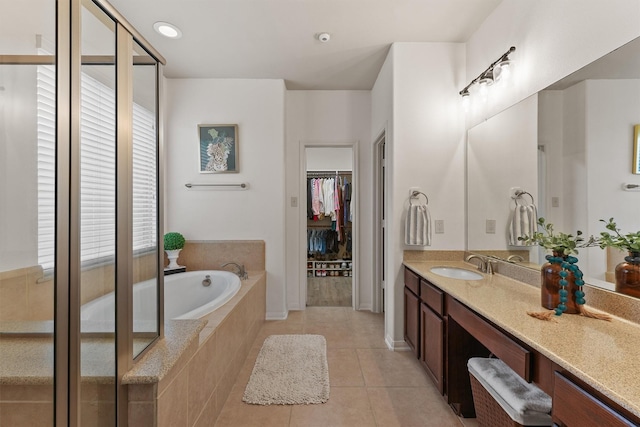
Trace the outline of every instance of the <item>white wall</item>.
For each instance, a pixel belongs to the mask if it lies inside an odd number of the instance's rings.
[[[469,250],[504,250],[508,241],[508,228],[515,203],[511,196],[511,188],[518,188],[531,194],[535,202],[539,202],[537,172],[538,163],[537,148],[537,134],[538,96],[534,95],[468,130],[467,161],[467,196],[469,212],[474,212],[468,218],[468,237],[467,244]],[[486,220],[496,220],[495,233],[486,233]],[[523,195],[521,204],[530,204],[531,198],[527,195]],[[528,249],[525,245],[516,249]]]
[[[387,226],[388,230],[387,289],[385,293],[386,325],[387,344],[394,348],[404,346],[403,333],[403,250],[422,248],[404,245],[404,218],[408,205],[409,189],[416,186],[429,197],[429,204],[432,220],[444,220],[445,234],[433,234],[431,247],[421,249],[438,250],[463,250],[465,241],[464,162],[464,118],[459,97],[456,89],[463,81],[464,59],[464,45],[452,43],[394,43],[390,56],[393,62],[392,123],[392,138],[388,139],[387,156],[389,182]],[[376,121],[373,125],[380,127],[388,112],[384,105],[389,99],[386,83],[382,80],[376,99]],[[388,79],[388,73],[381,76]]]
[[[306,275],[306,252],[301,251],[301,221],[306,224],[306,209],[302,202],[306,196],[306,187],[302,185],[301,150],[305,145],[343,144],[357,142],[358,151],[355,155],[357,159],[357,187],[353,190],[357,197],[356,216],[355,220],[360,231],[358,239],[360,254],[354,254],[358,266],[359,302],[357,309],[370,310],[372,297],[372,251],[371,234],[372,226],[371,143],[370,124],[371,96],[369,91],[287,91],[286,98],[286,196],[287,201],[286,216],[286,260],[287,282],[287,305],[290,310],[304,310],[304,299],[300,287],[306,285],[301,280],[301,274]],[[291,197],[297,197],[300,202],[298,207],[291,207]]]
[[[606,229],[599,220],[614,217],[619,228],[628,233],[640,229],[640,195],[636,192],[622,191],[623,182],[640,184],[640,177],[631,173],[633,146],[633,126],[638,122],[637,113],[640,109],[640,100],[637,95],[640,90],[640,80],[589,80],[575,85],[560,92],[563,98],[563,108],[561,117],[563,121],[564,135],[562,142],[564,157],[560,166],[565,173],[562,202],[565,206],[564,224],[566,232],[581,230],[585,236],[598,235]],[[581,268],[590,279],[605,280],[606,262],[606,252],[595,248],[580,250]]]
[[[37,123],[36,88],[36,67],[27,65],[5,65],[0,75],[0,85],[5,89],[0,92],[0,198],[0,252],[0,271],[9,270],[37,265],[38,220],[37,179]]]
[[[490,91],[487,105],[473,109],[467,117],[468,128],[537,92],[545,87],[640,35],[640,2],[636,0],[560,0],[504,0],[470,38],[467,43],[466,81],[456,89],[461,89],[501,55],[511,46],[518,48],[511,58],[516,61],[512,82],[507,86],[496,85]]]
[[[267,296],[267,318],[282,318],[286,317],[285,294],[285,247],[283,239],[285,233],[284,166],[284,124],[285,88],[283,80],[219,79],[167,79],[166,84],[166,114],[168,118],[165,129],[166,165],[165,231],[179,231],[189,240],[264,240],[266,244]],[[197,124],[238,124],[239,160],[239,174],[199,174]],[[249,184],[248,190],[187,190],[184,183],[234,183],[245,182]]]
[[[331,148],[317,148],[311,147],[306,149],[306,171],[352,171],[353,165],[353,149],[349,148],[329,147]]]
[[[586,118],[587,170],[594,172],[587,175],[587,201],[588,225],[584,233],[598,235],[602,231],[606,231],[603,223],[598,220],[614,217],[619,228],[625,233],[640,231],[640,193],[636,192],[623,191],[622,187],[624,183],[640,184],[640,176],[632,173],[633,144],[634,126],[639,123],[638,114],[640,110],[640,80],[592,80],[586,82]],[[593,249],[586,252],[588,256],[586,274],[597,279],[604,280],[604,273],[606,269],[606,252],[598,249]]]

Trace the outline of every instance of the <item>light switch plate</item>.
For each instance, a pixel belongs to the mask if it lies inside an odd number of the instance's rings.
[[[291,198],[291,207],[297,207],[298,205],[298,198],[294,196],[292,197]]]
[[[444,232],[444,220],[435,220],[435,233],[438,234],[443,234]]]
[[[492,220],[488,219],[486,221],[486,234],[495,234],[496,232],[496,220]]]

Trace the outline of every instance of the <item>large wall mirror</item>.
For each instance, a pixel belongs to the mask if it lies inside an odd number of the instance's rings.
[[[556,230],[566,232],[582,231],[587,236],[606,231],[600,219],[615,218],[619,228],[626,232],[640,231],[640,190],[640,175],[633,173],[633,165],[638,161],[634,156],[634,127],[640,123],[640,38],[627,44],[469,130],[467,153],[467,247],[469,251],[506,258],[512,255],[521,255],[525,261],[516,261],[538,270],[545,253],[538,247],[519,246],[508,239],[515,203],[528,205],[535,200],[538,217],[542,216],[554,224]],[[626,253],[594,247],[580,250],[580,264],[589,284],[613,290],[615,280],[613,274],[616,265],[623,260]],[[527,192],[517,198],[518,191]]]

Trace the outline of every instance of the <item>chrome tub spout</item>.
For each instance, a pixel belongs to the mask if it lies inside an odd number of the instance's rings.
[[[240,278],[240,279],[244,280],[248,279],[248,274],[246,270],[244,265],[233,262],[228,262],[220,266],[223,268],[229,265],[232,265],[236,267],[238,271],[236,273]]]

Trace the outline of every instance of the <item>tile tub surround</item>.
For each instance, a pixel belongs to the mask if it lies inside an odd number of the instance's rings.
[[[511,334],[635,415],[640,417],[640,360],[637,356],[637,343],[640,339],[640,325],[615,317],[612,322],[608,322],[575,315],[565,315],[555,318],[556,322],[546,322],[527,316],[526,311],[540,311],[540,293],[539,289],[500,275],[485,275],[485,279],[476,281],[450,279],[430,273],[429,268],[440,265],[467,268],[471,265],[462,261],[453,262],[437,261],[419,262],[405,261],[405,265],[499,327]]]
[[[46,278],[40,265],[36,266],[0,272],[0,321],[31,321],[52,320],[54,315],[54,284],[52,278]],[[81,281],[82,285],[81,302],[83,304],[113,291],[115,282],[114,275],[114,264],[85,268],[81,272]],[[134,258],[133,270],[134,274],[134,284],[154,277],[156,268],[156,254],[141,254]]]
[[[227,398],[254,341],[265,320],[266,312],[266,271],[249,271],[249,279],[242,281],[240,291],[225,305],[201,319],[208,321],[197,337],[179,356],[171,366],[166,365],[165,358],[155,352],[156,348],[149,352],[122,380],[129,385],[129,425],[138,427],[157,426],[212,426]]]
[[[265,241],[246,240],[232,241],[208,241],[188,240],[180,253],[177,264],[186,266],[187,271],[204,270],[220,270],[222,264],[229,262],[235,262],[244,266],[248,270],[262,271],[266,269],[265,250]],[[224,268],[233,272],[233,267],[229,266]],[[165,253],[165,266],[169,264]]]

